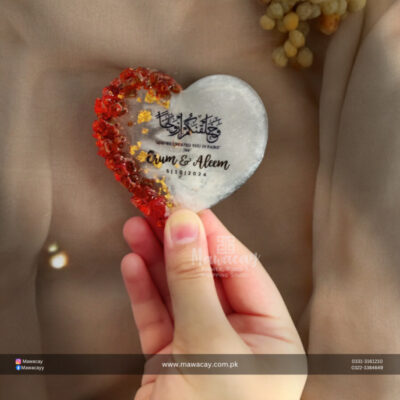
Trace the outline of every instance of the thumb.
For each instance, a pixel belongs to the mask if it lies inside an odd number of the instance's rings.
[[[208,256],[208,249],[205,231],[201,220],[195,213],[185,209],[181,209],[173,213],[167,221],[164,234],[164,245],[167,279],[171,297],[175,328],[175,339],[181,339],[185,338],[185,342],[196,340],[205,332],[209,332],[226,327],[228,323],[218,297]]]

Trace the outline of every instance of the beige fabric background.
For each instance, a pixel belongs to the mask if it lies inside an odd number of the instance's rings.
[[[400,255],[398,246],[400,229],[399,201],[400,109],[400,1],[370,1],[366,12],[348,19],[329,46],[325,64],[322,57],[327,40],[317,36],[312,41],[320,56],[313,71],[278,70],[270,62],[270,52],[280,37],[263,33],[256,24],[262,10],[253,0],[67,0],[0,0],[0,179],[0,353],[138,353],[139,343],[119,270],[119,261],[128,250],[120,232],[125,220],[136,213],[125,190],[116,183],[97,155],[91,132],[94,98],[124,67],[142,65],[164,70],[185,86],[206,75],[220,72],[235,75],[249,82],[262,97],[270,116],[270,139],[264,163],[245,186],[214,209],[218,216],[248,247],[262,255],[262,261],[278,285],[311,353],[377,352],[400,353],[399,332]],[[65,399],[131,399],[140,377],[99,376],[35,377],[0,377],[0,398]],[[397,378],[311,377],[303,398],[307,399],[392,399],[400,396],[400,384]],[[43,247],[54,239],[70,254],[70,266],[63,270],[50,270]]]

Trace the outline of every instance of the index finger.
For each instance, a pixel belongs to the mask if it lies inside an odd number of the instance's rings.
[[[210,210],[206,210],[200,213],[200,217],[205,227],[211,260],[214,269],[220,274],[223,287],[228,301],[234,311],[238,313],[247,314],[263,315],[271,317],[282,317],[291,319],[285,304],[276,286],[271,278],[259,261],[257,256],[251,252],[238,240],[232,235]]]

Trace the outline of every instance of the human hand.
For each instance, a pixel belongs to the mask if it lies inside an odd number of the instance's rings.
[[[275,285],[259,261],[248,249],[232,236],[210,210],[202,212],[199,217],[189,210],[178,210],[167,221],[162,244],[144,218],[135,217],[127,221],[124,228],[124,236],[133,252],[123,258],[121,268],[140,338],[144,354],[304,354],[303,346],[283,301]],[[135,400],[162,399],[267,399],[300,399],[306,377],[302,375],[183,375],[178,373],[173,375],[144,375],[141,386],[136,395]],[[213,263],[213,267],[222,277],[214,277],[209,261],[209,254]],[[221,257],[221,247],[224,243],[228,245]]]

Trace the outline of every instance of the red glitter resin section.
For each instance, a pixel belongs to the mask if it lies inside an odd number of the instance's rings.
[[[140,165],[129,152],[130,144],[125,136],[120,132],[118,118],[128,111],[125,99],[131,97],[136,97],[137,92],[142,89],[154,93],[158,99],[165,101],[169,99],[173,93],[179,93],[183,88],[171,77],[159,71],[139,67],[134,69],[128,68],[121,72],[119,77],[113,80],[108,86],[103,89],[101,98],[97,98],[95,102],[95,111],[98,118],[93,124],[93,136],[95,137],[99,155],[105,158],[105,165],[114,173],[115,179],[121,183],[132,195],[131,201],[143,214],[160,227],[164,227],[167,216],[167,202],[164,196],[159,194],[159,186],[155,180],[146,178],[142,173]]]

